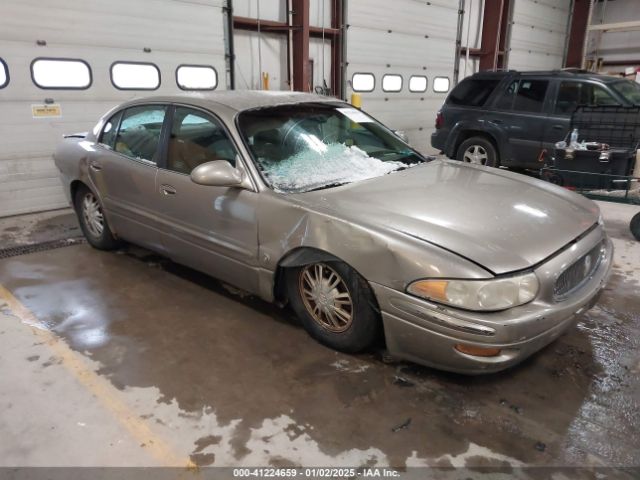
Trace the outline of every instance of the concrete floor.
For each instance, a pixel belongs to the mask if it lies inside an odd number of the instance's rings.
[[[640,470],[624,471],[640,464],[640,244],[630,236],[627,223],[638,207],[601,203],[605,219],[616,246],[615,273],[599,304],[572,330],[525,363],[507,372],[483,377],[457,376],[405,363],[385,363],[380,352],[349,357],[326,348],[309,338],[291,314],[225,287],[210,278],[131,246],[114,253],[99,252],[83,244],[0,259],[0,466],[234,466],[238,465],[371,466],[503,467],[524,477],[590,478],[594,471],[563,471],[563,467],[602,467],[601,476],[638,479]],[[0,220],[0,248],[79,235],[70,210]],[[520,466],[548,466],[551,470],[519,470]]]

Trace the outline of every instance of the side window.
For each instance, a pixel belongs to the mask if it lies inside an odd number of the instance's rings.
[[[620,103],[606,90],[602,86],[590,84],[592,88],[592,101],[594,105],[619,105]]]
[[[574,81],[564,81],[560,83],[554,109],[554,113],[560,115],[571,115],[576,108],[581,102],[581,96],[582,84]]]
[[[479,107],[483,106],[498,84],[500,79],[467,79],[462,81],[459,85],[454,88],[447,101],[449,104],[470,106]]]
[[[225,160],[235,166],[236,150],[226,131],[218,121],[209,115],[200,111],[184,107],[176,107],[169,143],[167,161],[167,168],[173,171],[186,174],[190,174],[193,169],[203,163],[218,160]]]
[[[495,106],[497,109],[506,110],[510,110],[513,104],[513,100],[515,96],[515,93],[517,90],[518,81],[516,80],[511,82],[505,91],[501,95],[498,99]]]
[[[122,115],[122,112],[118,112],[111,117],[105,124],[100,135],[99,143],[107,146],[113,149],[118,126],[120,119]]]
[[[517,111],[534,113],[541,112],[549,82],[545,80],[528,80],[524,79],[521,80],[517,90],[513,110]]]
[[[159,141],[166,110],[166,106],[152,105],[129,108],[124,112],[115,143],[115,149],[116,151],[134,159],[140,159],[157,163],[157,157]]]

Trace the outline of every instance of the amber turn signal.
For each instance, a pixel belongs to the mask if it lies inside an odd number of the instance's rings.
[[[501,353],[501,349],[497,348],[487,348],[461,344],[456,344],[454,348],[458,351],[465,354],[480,357],[493,357],[497,356]]]

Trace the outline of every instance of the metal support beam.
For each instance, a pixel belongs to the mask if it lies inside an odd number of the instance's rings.
[[[509,17],[510,0],[485,0],[483,16],[483,21],[481,47],[479,66],[480,71],[489,70],[503,69]]]
[[[310,35],[309,20],[309,0],[292,0],[292,20],[293,36],[292,40],[293,46],[293,90],[306,92],[310,91],[311,84],[309,64],[309,39]]]
[[[295,30],[295,29],[286,24],[288,23],[261,19],[260,22],[260,31],[267,33],[277,33],[286,34],[291,29]],[[233,25],[235,29],[243,30],[258,31],[258,20],[254,18],[235,16],[233,18]],[[322,27],[309,26],[309,37],[322,38]],[[324,28],[324,36],[329,39],[340,35],[340,30],[336,28]]]
[[[342,32],[343,24],[343,0],[332,0],[331,19],[331,25],[332,29],[337,30],[340,34],[331,37],[331,86],[332,94],[341,99],[343,95],[343,60],[342,56],[343,52],[343,36]]]
[[[574,0],[573,7],[571,25],[569,31],[569,37],[567,45],[566,60],[564,66],[568,68],[581,68],[584,54],[584,48],[589,18],[590,0]]]

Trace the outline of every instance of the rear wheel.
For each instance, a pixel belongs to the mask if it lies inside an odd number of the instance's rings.
[[[120,242],[114,237],[106,221],[101,203],[97,197],[90,189],[85,186],[80,186],[76,192],[74,202],[77,215],[79,220],[80,226],[88,242],[95,248],[105,250],[111,250],[117,248]]]
[[[358,352],[372,346],[378,337],[380,330],[380,323],[373,295],[368,284],[358,273],[343,262],[320,262],[290,269],[287,276],[287,288],[292,308],[309,334],[318,341],[337,350],[348,352]]]
[[[485,137],[476,136],[463,141],[458,148],[456,156],[457,160],[468,163],[495,167],[499,166],[498,156],[494,145]]]

